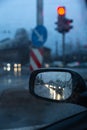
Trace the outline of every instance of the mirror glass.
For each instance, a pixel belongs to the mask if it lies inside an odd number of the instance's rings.
[[[70,73],[68,72],[41,72],[43,73],[39,73],[36,77],[35,81],[34,90],[35,94],[41,97],[47,98],[50,99],[59,100],[63,100],[67,99],[71,96],[72,92],[72,77]]]

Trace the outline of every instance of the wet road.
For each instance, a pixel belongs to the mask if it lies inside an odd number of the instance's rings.
[[[0,94],[3,90],[7,89],[12,88],[22,88],[29,89],[29,75],[30,77],[29,73],[26,73],[30,70],[28,68],[25,70],[25,72],[20,73],[22,72],[17,73],[11,72],[5,72],[1,70],[0,71]],[[73,70],[79,73],[83,78],[87,83],[87,68],[81,68],[83,69],[79,68],[71,68],[71,70]]]
[[[44,125],[46,125],[52,123],[56,121],[58,121],[70,116],[86,110],[84,107],[81,107],[76,105],[65,103],[53,103],[41,100],[34,97],[30,95],[28,91],[26,90],[16,90],[16,91],[4,93],[0,99],[0,129],[3,130],[8,130],[6,129],[12,130],[12,128],[16,128],[14,129],[17,130],[17,128],[21,128],[30,126],[34,128],[37,126]],[[27,129],[29,130],[29,128]],[[24,130],[26,130],[25,128]]]
[[[0,92],[4,91],[3,90],[11,88],[11,89],[15,88],[19,88],[17,89],[22,88],[28,89],[29,83],[28,85],[29,81],[29,76],[25,75],[20,76],[8,75],[4,75],[6,76],[2,76],[0,79]]]
[[[7,129],[12,130],[12,128],[16,128],[32,126],[35,128],[35,126],[41,125],[45,125],[51,123],[65,118],[81,111],[85,111],[85,109],[84,107],[80,107],[76,105],[69,104],[63,103],[65,104],[59,103],[53,103],[41,100],[36,98],[31,95],[30,94],[28,89],[29,87],[29,75],[18,73],[15,74],[11,73],[7,73],[9,74],[5,74],[0,77],[0,93],[1,91],[0,100],[0,129],[4,130]],[[71,110],[72,108],[72,112]]]

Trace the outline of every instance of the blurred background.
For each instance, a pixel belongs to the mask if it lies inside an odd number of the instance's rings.
[[[0,3],[0,70],[1,78],[0,80],[4,82],[5,86],[8,82],[8,86],[9,88],[14,79],[15,80],[17,81],[17,85],[21,87],[22,86],[26,84],[26,88],[28,88],[28,84],[27,82],[29,78],[30,73],[34,70],[43,67],[47,68],[50,67],[63,67],[70,68],[80,73],[86,81],[87,79],[87,0],[73,0],[72,2],[69,0],[35,0],[30,1],[28,0],[20,1],[22,0],[1,0]],[[59,32],[58,28],[59,26],[58,17],[59,15],[57,9],[62,6],[65,7],[66,12],[64,17],[68,20],[72,20],[72,22],[66,24],[69,26],[68,31],[65,31]],[[8,87],[4,87],[3,88],[4,89]],[[25,80],[26,78],[26,82],[25,84]],[[13,77],[16,76],[15,78]]]

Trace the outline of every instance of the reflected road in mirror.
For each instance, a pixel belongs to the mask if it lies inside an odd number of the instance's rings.
[[[67,99],[71,96],[72,92],[72,77],[70,73],[66,72],[41,72],[43,73],[39,73],[36,77],[35,84],[35,94],[41,97],[42,97],[55,100],[63,100]]]

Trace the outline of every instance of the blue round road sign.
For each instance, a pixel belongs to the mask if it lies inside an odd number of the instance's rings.
[[[33,29],[32,36],[32,44],[36,47],[38,48],[44,46],[42,45],[46,42],[47,38],[47,29],[42,25],[38,25],[37,27]]]

